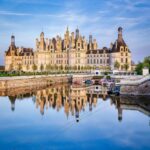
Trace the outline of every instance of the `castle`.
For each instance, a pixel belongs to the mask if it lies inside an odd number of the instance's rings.
[[[104,47],[99,50],[96,39],[93,39],[91,34],[89,38],[88,42],[85,37],[80,34],[79,29],[76,29],[75,34],[74,32],[70,33],[68,27],[67,28],[63,40],[59,35],[55,38],[49,39],[44,37],[44,32],[41,32],[40,39],[36,39],[36,45],[35,50],[30,48],[16,47],[15,42],[15,36],[11,36],[11,43],[8,49],[5,53],[5,71],[19,70],[26,71],[24,72],[30,71],[30,72],[34,71],[38,71],[61,70],[63,71],[67,70],[78,71],[99,69],[108,70],[112,70],[116,69],[122,71],[122,70],[131,71],[131,52],[128,47],[123,38],[122,31],[121,27],[118,28],[118,37],[114,44],[111,44],[110,48]]]

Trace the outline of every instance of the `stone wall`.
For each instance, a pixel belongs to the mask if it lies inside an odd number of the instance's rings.
[[[14,88],[23,87],[38,86],[48,85],[62,83],[68,83],[69,78],[67,77],[69,76],[62,76],[56,75],[58,76],[38,76],[22,77],[10,77],[0,78],[0,90],[4,90]]]
[[[147,81],[142,83],[138,85],[121,85],[120,94],[131,95],[150,95],[150,80]]]
[[[75,83],[82,84],[83,82],[83,81],[87,80],[91,80],[93,77],[93,75],[73,75],[72,78],[72,82]]]

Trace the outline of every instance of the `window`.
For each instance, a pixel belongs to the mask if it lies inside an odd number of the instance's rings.
[[[109,59],[107,59],[107,63],[109,64]]]
[[[123,63],[123,58],[121,58],[121,62]]]
[[[123,47],[119,48],[121,49],[122,52],[124,48]]]
[[[100,59],[100,64],[102,64],[102,59]]]
[[[128,63],[128,59],[126,57],[126,63]]]

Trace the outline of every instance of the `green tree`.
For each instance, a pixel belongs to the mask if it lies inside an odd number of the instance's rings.
[[[68,65],[66,65],[65,68],[65,70],[68,70]]]
[[[127,63],[125,64],[124,65],[124,69],[127,71],[129,68],[129,64]]]
[[[13,64],[11,63],[9,66],[9,70],[12,71],[14,68]]]
[[[21,75],[22,68],[22,64],[18,64],[18,67],[19,75]]]
[[[81,67],[79,65],[78,67],[78,71],[80,71]]]
[[[81,72],[83,72],[84,68],[85,67],[81,66]]]
[[[136,66],[135,70],[138,75],[142,75],[142,71],[144,67],[145,67],[149,68],[149,72],[150,70],[150,56],[146,57],[145,57],[143,62],[139,62]]]
[[[29,68],[29,64],[26,65],[26,69],[28,72]]]
[[[143,67],[145,67],[149,68],[150,71],[150,56],[147,57],[146,56],[143,63]]]
[[[139,62],[136,67],[135,70],[138,75],[142,75],[143,63],[141,62]]]
[[[44,65],[42,63],[40,67],[41,72],[43,72],[44,68]]]
[[[60,65],[60,70],[63,70],[63,65]]]
[[[117,69],[121,68],[120,67],[120,63],[116,60],[114,64],[114,68]]]
[[[49,72],[50,72],[52,68],[51,64],[47,64],[46,67],[46,71]]]
[[[34,72],[35,75],[35,71],[37,70],[37,65],[35,64],[32,65],[32,69]]]

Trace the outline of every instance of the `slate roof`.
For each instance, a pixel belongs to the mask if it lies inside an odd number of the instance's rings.
[[[110,49],[106,48],[108,47],[103,47],[102,49],[90,50],[87,51],[87,54],[97,54],[110,53],[111,52]]]

